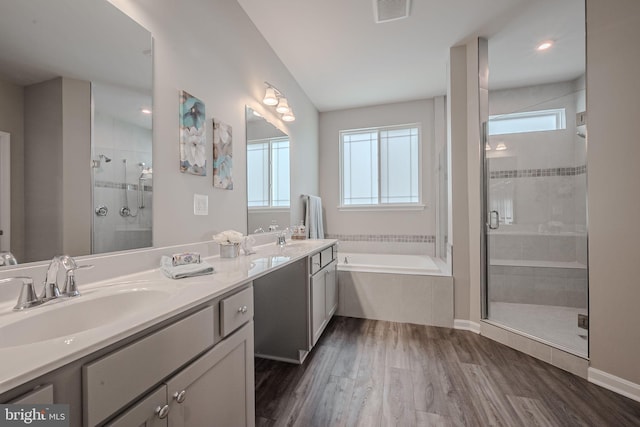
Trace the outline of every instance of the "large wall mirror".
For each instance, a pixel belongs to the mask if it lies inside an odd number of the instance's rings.
[[[246,110],[247,164],[247,181],[248,233],[250,234],[284,229],[289,226],[291,221],[290,200],[291,195],[290,186],[290,141],[288,135],[266,120],[256,111],[247,106]]]
[[[152,172],[152,38],[150,33],[106,0],[68,0],[63,2],[47,0],[4,0],[0,17],[0,229],[0,250],[12,252],[19,263],[44,260],[64,253],[75,256],[151,246]]]

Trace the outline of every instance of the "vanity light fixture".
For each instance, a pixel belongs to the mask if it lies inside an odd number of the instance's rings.
[[[286,122],[290,122],[295,121],[295,116],[294,116],[292,111],[290,111],[288,112],[283,114],[282,119],[282,120]]]
[[[292,110],[288,104],[288,102],[284,94],[275,87],[269,83],[265,81],[266,88],[264,97],[262,102],[266,105],[271,106],[276,106],[276,111],[281,114],[282,114],[281,119],[286,122],[291,122],[295,120],[295,117]]]
[[[507,146],[502,142],[498,143],[495,149],[497,151],[502,151],[507,150]]]
[[[278,104],[278,99],[276,95],[275,90],[273,87],[267,87],[264,98],[263,99],[263,103],[266,105],[273,106],[277,104]]]
[[[536,47],[537,52],[538,51],[543,51],[547,50],[553,46],[554,42],[555,41],[549,40],[542,42]]]
[[[492,149],[492,148],[489,142],[486,142],[485,145],[485,150],[487,151],[491,151]]]
[[[283,114],[288,113],[290,110],[287,99],[283,97],[279,100],[276,110],[277,112]]]

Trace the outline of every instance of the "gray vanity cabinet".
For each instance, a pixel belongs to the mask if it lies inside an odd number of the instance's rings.
[[[337,308],[338,298],[336,278],[336,261],[332,260],[311,276],[310,282],[311,294],[311,346],[315,345]]]
[[[253,325],[251,321],[230,337],[219,344],[176,374],[163,384],[105,426],[112,427],[142,426],[147,427],[180,427],[221,426],[253,427],[255,423],[254,400],[253,326]]]
[[[255,422],[254,397],[253,322],[250,322],[233,335],[216,346],[173,377],[166,384],[169,403],[168,423],[169,427],[230,426],[253,426]]]

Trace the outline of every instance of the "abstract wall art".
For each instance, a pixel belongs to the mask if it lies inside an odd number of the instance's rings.
[[[203,102],[185,91],[180,91],[180,171],[183,173],[188,173],[201,176],[206,176],[206,125],[205,106]]]
[[[213,184],[215,188],[219,188],[229,190],[233,190],[232,167],[233,164],[232,159],[233,150],[232,145],[232,127],[226,123],[213,119]]]

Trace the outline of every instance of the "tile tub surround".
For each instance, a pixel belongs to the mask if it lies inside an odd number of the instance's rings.
[[[332,246],[336,241],[327,239],[310,241],[281,248],[271,243],[256,248],[256,254],[229,259],[222,259],[217,256],[217,244],[211,241],[194,244],[125,252],[103,256],[78,257],[79,264],[92,263],[95,268],[77,273],[79,290],[87,295],[83,298],[89,299],[92,291],[99,291],[103,288],[124,289],[147,287],[159,287],[173,290],[172,296],[124,318],[115,319],[113,323],[75,334],[72,341],[65,342],[65,336],[22,346],[0,348],[0,394],[13,388],[144,330],[149,327],[245,284],[277,268],[285,266],[314,252]],[[175,280],[168,279],[158,269],[161,256],[186,251],[201,252],[205,261],[213,265],[216,271],[213,275]],[[23,312],[15,313],[11,311],[19,292],[19,284],[14,282],[0,286],[0,327],[22,317],[36,315],[48,310],[61,309],[61,304],[81,304],[83,296],[67,301],[44,305]],[[35,283],[41,283],[49,263],[38,263],[27,266],[20,265],[0,271],[0,278],[26,275],[34,278]]]
[[[435,246],[436,236],[430,235],[410,235],[388,234],[327,234],[326,238],[337,239],[339,242],[339,250],[346,252],[372,253],[409,254],[418,254],[431,256],[435,256]]]
[[[344,271],[338,271],[339,301],[337,314],[342,316],[447,327],[453,327],[453,277]]]

